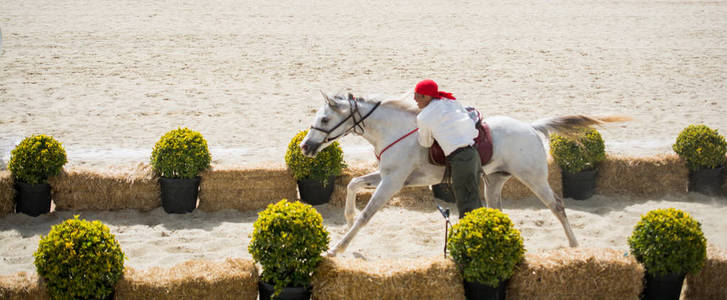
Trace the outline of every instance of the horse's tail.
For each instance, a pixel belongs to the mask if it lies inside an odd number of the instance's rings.
[[[581,115],[573,115],[571,116],[564,116],[541,119],[536,121],[531,124],[534,129],[544,134],[547,140],[549,137],[550,133],[556,133],[568,137],[576,137],[580,131],[594,125],[603,125],[604,123],[621,122],[632,120],[631,118],[623,116],[614,116],[596,117]]]

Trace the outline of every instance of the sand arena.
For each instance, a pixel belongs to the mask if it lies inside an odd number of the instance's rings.
[[[422,78],[432,78],[462,101],[489,115],[508,115],[528,122],[547,116],[571,114],[628,114],[634,121],[601,129],[610,155],[632,157],[613,161],[598,196],[586,202],[566,201],[567,213],[583,246],[626,251],[625,238],[640,215],[653,208],[672,206],[685,209],[702,222],[707,239],[718,248],[727,249],[724,200],[683,194],[684,171],[667,155],[678,132],[691,123],[702,123],[726,131],[727,2],[637,1],[510,1],[506,3],[419,1],[258,2],[225,0],[198,2],[159,1],[150,2],[122,1],[109,2],[33,0],[1,4],[2,48],[0,54],[0,167],[4,169],[13,145],[28,134],[49,133],[63,143],[69,155],[67,186],[86,184],[107,187],[101,192],[88,191],[60,194],[56,213],[34,219],[14,214],[0,218],[0,273],[32,272],[32,252],[50,225],[79,212],[85,218],[98,218],[110,226],[131,259],[126,264],[141,271],[157,266],[166,268],[189,260],[208,259],[218,263],[227,258],[247,258],[246,243],[255,212],[267,202],[296,195],[284,180],[272,181],[267,191],[258,191],[248,202],[213,192],[201,196],[200,209],[185,217],[164,215],[158,208],[153,176],[143,172],[153,145],[165,131],[184,125],[201,132],[210,144],[216,170],[251,170],[260,165],[275,165],[279,171],[287,142],[298,130],[307,128],[322,101],[317,90],[399,95]],[[368,261],[439,256],[443,240],[443,222],[424,191],[393,200],[358,236],[342,259]],[[565,236],[550,211],[516,187],[512,186],[504,208],[523,232],[527,249],[534,255],[565,246]],[[347,162],[368,170],[375,159],[371,148],[364,140],[350,136],[342,139]],[[344,227],[339,197],[336,204],[320,207],[335,242]],[[619,180],[618,170],[647,165],[651,182],[634,176]],[[208,181],[208,190],[224,189],[230,178]],[[375,245],[388,243],[390,248],[377,249]]]

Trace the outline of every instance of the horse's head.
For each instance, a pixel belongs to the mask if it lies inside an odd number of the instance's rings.
[[[300,144],[301,149],[303,154],[310,157],[314,157],[320,150],[324,149],[340,137],[346,135],[353,125],[352,110],[355,106],[351,105],[351,101],[355,101],[354,96],[349,93],[347,97],[341,96],[330,97],[325,93],[321,92],[325,102],[323,106],[318,110],[311,128],[306,136]]]

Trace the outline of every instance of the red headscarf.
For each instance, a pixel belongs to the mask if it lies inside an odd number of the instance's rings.
[[[456,98],[450,93],[444,92],[438,90],[438,85],[432,79],[426,79],[421,81],[417,84],[415,88],[415,92],[420,94],[430,96],[433,98],[445,98],[455,100]]]

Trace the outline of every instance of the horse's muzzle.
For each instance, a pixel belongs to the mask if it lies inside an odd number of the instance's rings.
[[[314,157],[317,153],[317,151],[321,144],[319,143],[315,143],[307,142],[300,146],[303,154],[309,157]]]

